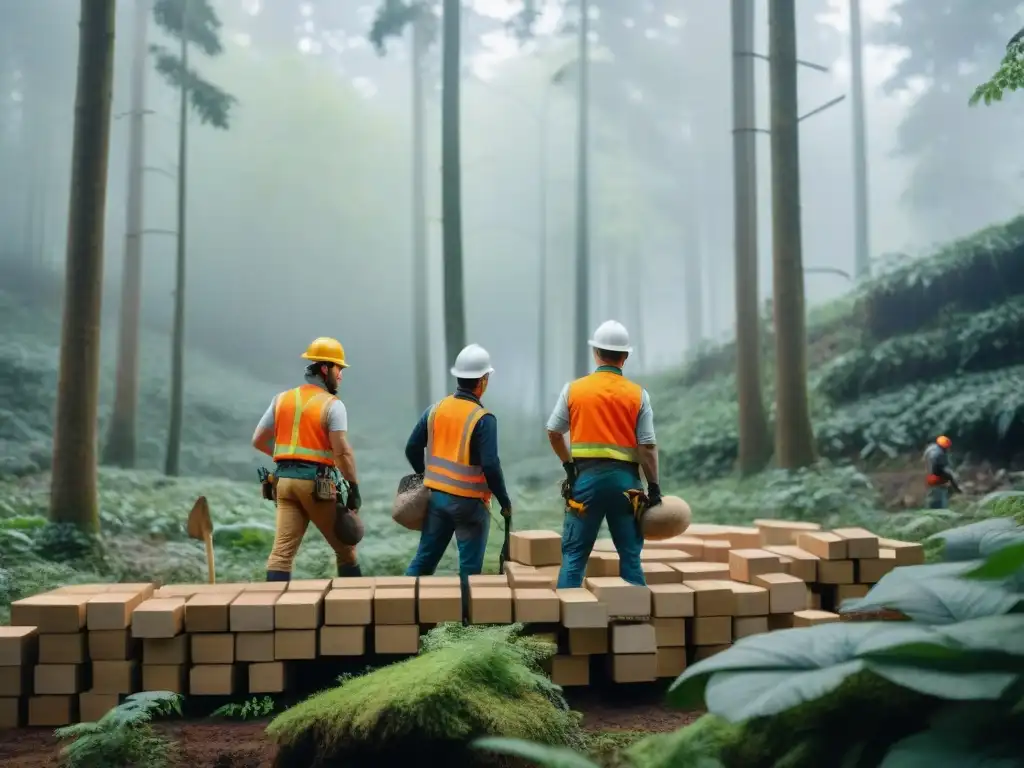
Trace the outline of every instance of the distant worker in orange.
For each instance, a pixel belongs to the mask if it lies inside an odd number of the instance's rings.
[[[935,442],[928,446],[924,453],[927,474],[926,478],[927,488],[926,500],[928,508],[935,509],[948,509],[950,488],[956,491],[961,492],[956,476],[952,469],[949,454],[951,446],[951,440],[945,435],[938,437]]]
[[[562,564],[557,583],[558,588],[581,587],[587,563],[604,519],[607,525],[620,559],[620,576],[631,584],[646,585],[640,559],[643,543],[637,508],[633,506],[629,491],[642,491],[640,468],[647,480],[647,507],[657,506],[662,500],[652,405],[647,391],[624,376],[622,370],[631,350],[627,328],[611,319],[600,325],[589,340],[597,370],[564,386],[547,424],[548,439],[567,476],[563,489],[566,505],[562,542]]]
[[[361,576],[355,544],[343,542],[338,534],[336,502],[339,491],[338,470],[350,486],[346,507],[355,513],[361,505],[354,452],[347,438],[347,408],[337,396],[343,370],[348,367],[343,346],[334,338],[320,337],[313,341],[301,357],[308,361],[304,383],[275,397],[256,428],[252,443],[255,448],[274,459],[277,516],[275,540],[267,565],[266,581],[289,581],[298,549],[310,522],[321,532],[335,553],[339,576]]]

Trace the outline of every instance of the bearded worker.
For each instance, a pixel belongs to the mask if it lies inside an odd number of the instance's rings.
[[[304,383],[275,397],[256,428],[252,443],[254,447],[275,460],[276,522],[275,540],[267,565],[266,581],[289,581],[298,549],[310,523],[316,526],[336,554],[338,576],[361,576],[355,544],[344,544],[337,532],[336,496],[338,492],[337,471],[350,484],[346,507],[355,514],[361,505],[354,452],[347,438],[347,409],[337,395],[344,369],[348,367],[343,347],[336,339],[322,337],[313,341],[301,357],[308,361]]]

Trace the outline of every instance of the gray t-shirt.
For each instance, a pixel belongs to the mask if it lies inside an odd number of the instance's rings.
[[[638,445],[656,445],[653,411],[647,390],[642,390],[642,396],[641,407],[637,418],[636,433]],[[566,384],[562,390],[547,423],[547,430],[563,434],[569,432],[570,422],[570,416],[568,402],[568,395],[570,384]]]

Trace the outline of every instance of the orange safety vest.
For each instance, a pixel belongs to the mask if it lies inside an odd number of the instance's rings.
[[[588,459],[609,459],[638,463],[636,428],[642,402],[642,388],[616,371],[600,369],[570,384],[567,397],[570,420],[570,450],[573,458]]]
[[[489,506],[491,494],[481,467],[470,464],[470,443],[473,430],[482,417],[490,413],[480,405],[470,400],[448,396],[433,406],[428,417],[428,439],[424,478],[424,485],[429,488],[462,497],[480,499]]]
[[[334,466],[334,457],[324,419],[327,410],[334,401],[335,396],[315,385],[305,384],[280,394],[275,401],[274,423],[275,429],[273,456],[274,461],[291,460]]]

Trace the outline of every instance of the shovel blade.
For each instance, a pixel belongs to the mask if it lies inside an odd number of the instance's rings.
[[[196,501],[188,517],[187,524],[187,533],[190,538],[204,540],[213,534],[213,526],[210,514],[208,501],[205,496],[200,496]]]

